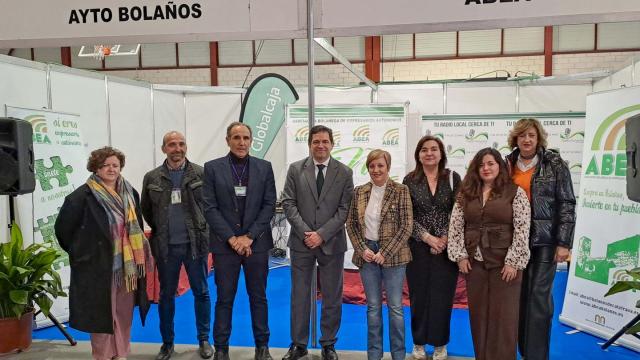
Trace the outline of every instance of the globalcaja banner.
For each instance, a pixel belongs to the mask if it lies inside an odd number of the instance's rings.
[[[625,123],[628,118],[640,113],[640,88],[636,87],[587,96],[587,116],[583,154],[582,175],[572,258],[563,309],[560,318],[562,322],[586,332],[608,339],[638,314],[638,293],[630,291],[604,297],[609,288],[618,280],[631,280],[625,271],[640,266],[640,205],[628,199],[626,195],[626,173],[627,169]],[[640,339],[625,334],[618,343],[640,352]]]
[[[401,104],[377,105],[324,105],[315,107],[315,124],[327,126],[333,130],[334,144],[332,152],[332,157],[353,169],[354,185],[360,185],[370,181],[366,164],[366,158],[370,151],[376,149],[382,149],[388,151],[391,155],[390,177],[396,181],[401,182],[406,173],[406,145],[407,105]],[[308,108],[304,106],[293,105],[287,107],[287,114],[286,131],[287,135],[286,150],[286,160],[287,166],[294,162],[309,156],[308,139],[309,135],[308,118]],[[345,268],[356,268],[351,262],[352,250],[349,242],[350,249],[345,256]]]
[[[6,112],[8,116],[28,121],[33,126],[34,165],[36,185],[33,195],[33,241],[59,250],[61,256],[58,262],[54,265],[62,280],[64,289],[68,294],[70,277],[69,260],[67,254],[60,248],[55,235],[54,225],[60,208],[64,201],[65,197],[85,182],[89,174],[86,168],[87,157],[77,115],[49,111],[6,106]],[[56,298],[50,312],[61,322],[68,322],[69,312],[68,298]],[[52,325],[51,321],[41,314],[36,319],[37,327],[43,327]],[[21,229],[25,232],[30,230]]]
[[[446,148],[448,167],[464,176],[469,163],[477,152],[482,148],[489,147],[495,148],[503,155],[508,155],[511,151],[508,145],[508,135],[515,122],[523,118],[535,118],[539,120],[548,134],[548,147],[557,150],[570,168],[575,193],[579,192],[582,167],[582,152],[584,137],[585,113],[520,113],[469,115],[422,115],[422,128],[423,134],[429,134],[441,138]]]
[[[240,117],[240,121],[250,126],[252,130],[253,141],[250,152],[253,157],[264,158],[284,122],[286,105],[295,103],[299,98],[297,93],[289,81],[280,75],[276,74],[264,74],[255,79],[248,89],[243,100]]]

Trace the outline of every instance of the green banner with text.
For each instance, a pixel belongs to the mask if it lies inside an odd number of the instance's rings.
[[[285,111],[286,105],[295,103],[299,97],[297,93],[289,81],[280,75],[276,74],[264,74],[256,79],[250,86],[243,100],[240,121],[248,125],[252,130],[252,136],[251,155],[260,158],[264,158],[272,143],[285,120]]]

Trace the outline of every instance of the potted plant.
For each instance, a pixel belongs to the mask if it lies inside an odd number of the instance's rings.
[[[635,291],[640,290],[640,267],[629,270],[624,271],[630,276],[630,280],[623,280],[615,282],[605,295],[605,297],[611,295],[622,292],[630,290]],[[632,322],[626,325],[630,327],[624,332],[627,334],[635,334],[640,333],[640,322]],[[638,300],[636,304],[636,308],[640,308],[640,300]]]
[[[48,315],[53,302],[52,298],[66,295],[62,288],[61,280],[53,265],[59,255],[56,249],[33,243],[23,250],[23,237],[19,228],[14,221],[11,227],[11,237],[9,242],[0,245],[0,354],[27,349],[31,344],[34,305],[37,305],[44,315]]]

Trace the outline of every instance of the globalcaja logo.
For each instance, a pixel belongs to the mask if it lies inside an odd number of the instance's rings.
[[[58,187],[63,187],[69,185],[69,181],[67,175],[73,173],[73,167],[69,165],[63,165],[61,158],[58,156],[54,156],[49,158],[52,164],[49,168],[44,165],[44,159],[37,159],[34,163],[35,175],[40,184],[42,190],[47,191],[52,190],[53,186],[51,180],[55,179],[57,181]]]
[[[479,132],[481,133],[476,134],[474,129],[470,129],[468,133],[464,136],[467,141],[487,141],[488,139],[488,133],[484,132]]]
[[[299,128],[296,132],[294,136],[294,141],[297,143],[307,143],[309,134],[309,130],[308,126],[304,126],[304,127]]]
[[[30,123],[33,129],[33,142],[39,144],[51,144],[51,141],[48,135],[48,128],[47,121],[44,116],[40,115],[28,115],[24,120]]]
[[[492,148],[497,150],[500,154],[505,155],[506,155],[510,154],[512,150],[511,149],[509,146],[510,145],[501,145],[497,142],[493,142],[492,147]]]
[[[359,127],[354,130],[353,135],[353,141],[356,142],[369,142],[370,128],[368,124]]]
[[[594,153],[585,171],[585,176],[603,176],[626,177],[626,169],[627,165],[625,127],[626,120],[640,111],[640,104],[621,109],[608,116],[600,125],[596,131],[591,145],[591,149]]]
[[[568,142],[572,141],[577,142],[582,142],[584,139],[584,131],[580,131],[572,132],[570,128],[565,128],[564,132],[560,134],[561,141]]]
[[[591,257],[592,244],[592,240],[587,237],[580,238],[578,247],[576,264],[575,269],[575,276],[587,280],[605,285],[611,285],[626,275],[625,270],[636,268],[640,263],[639,248],[640,250],[640,235],[635,235],[628,238],[616,241],[607,245],[606,256],[602,257]]]
[[[455,148],[450,144],[446,146],[446,153],[448,158],[464,158],[466,151],[465,149],[461,147],[459,148]]]
[[[382,141],[382,145],[389,146],[397,146],[399,145],[399,141],[400,133],[399,128],[394,128],[384,133]]]

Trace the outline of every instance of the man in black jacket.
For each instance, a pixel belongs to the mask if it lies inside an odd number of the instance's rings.
[[[202,358],[210,358],[214,352],[209,342],[211,311],[211,306],[207,278],[208,273],[209,231],[202,209],[202,188],[203,168],[186,160],[187,147],[184,136],[180,132],[172,131],[164,136],[161,150],[168,156],[163,164],[145,175],[143,183],[141,206],[144,217],[152,229],[150,243],[153,254],[156,260],[160,283],[159,317],[163,344],[156,360],[170,359],[174,349],[174,330],[175,298],[181,266],[184,264],[194,296],[197,334],[199,345],[199,353]]]

